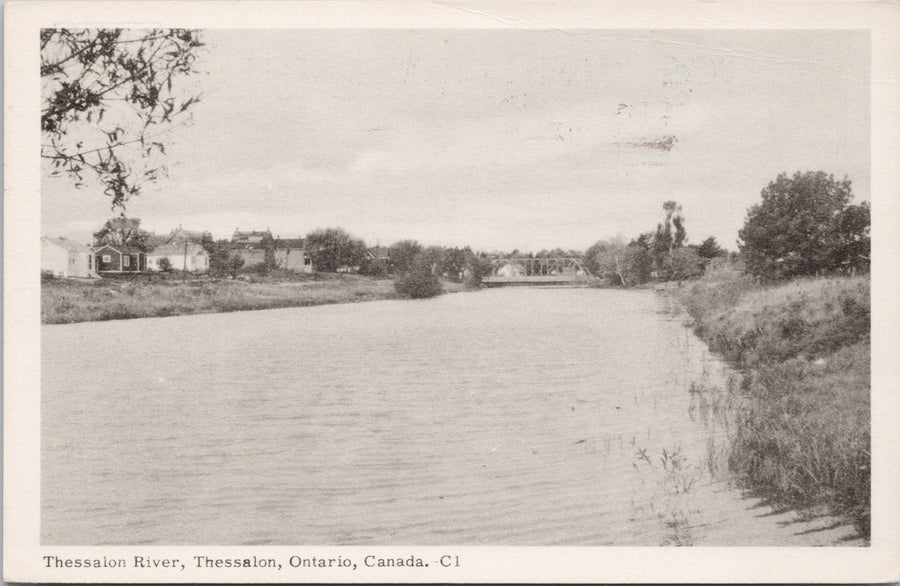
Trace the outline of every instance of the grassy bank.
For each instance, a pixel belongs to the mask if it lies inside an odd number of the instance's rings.
[[[740,390],[748,400],[739,417],[729,461],[730,469],[750,487],[777,504],[810,511],[823,510],[852,519],[861,535],[868,539],[870,527],[870,285],[869,276],[797,280],[776,286],[761,287],[737,271],[721,270],[676,291],[693,320],[694,330],[715,350],[745,372]]]
[[[41,323],[53,324],[193,314],[307,306],[399,298],[391,280],[344,274],[329,274],[291,277],[280,276],[256,277],[251,281],[226,279],[214,280],[203,278],[183,279],[158,276],[142,276],[126,278],[83,280],[50,279],[41,281]],[[459,290],[461,285],[445,283],[446,290]]]

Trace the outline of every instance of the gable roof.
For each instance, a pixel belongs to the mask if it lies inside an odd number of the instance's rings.
[[[44,237],[43,240],[56,245],[70,252],[78,252],[92,254],[92,248],[78,242],[61,237],[57,238]]]
[[[117,252],[125,254],[145,254],[144,251],[132,246],[110,245],[106,244],[95,248],[93,251],[95,254],[100,252],[105,248],[109,248]]]
[[[389,259],[389,248],[384,246],[378,245],[368,249],[368,252],[376,259]]]
[[[175,242],[182,243],[186,241],[194,243],[199,243],[208,232],[194,231],[187,230],[180,227],[171,232],[166,243],[171,243]]]
[[[169,236],[152,233],[145,239],[145,245],[151,249],[163,245],[169,241]]]

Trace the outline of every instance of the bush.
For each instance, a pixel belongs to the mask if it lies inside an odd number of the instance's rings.
[[[264,275],[268,274],[270,270],[270,266],[265,262],[261,262],[250,266],[243,270],[248,273],[259,275]]]
[[[419,266],[404,274],[395,281],[394,285],[397,292],[402,295],[406,295],[412,298],[428,298],[436,296],[442,293],[442,290],[439,278],[431,272],[430,268],[426,266]]]
[[[164,257],[159,260],[158,264],[160,272],[168,272],[172,270],[172,265],[168,257]]]

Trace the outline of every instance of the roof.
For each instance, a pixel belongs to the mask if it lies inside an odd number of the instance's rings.
[[[232,241],[253,241],[257,242],[263,239],[271,239],[272,235],[269,230],[263,231],[249,231],[243,232],[236,229],[232,237]]]
[[[44,237],[43,240],[56,245],[70,252],[92,253],[92,248],[78,242],[61,237],[57,238]]]
[[[194,231],[183,229],[179,227],[179,228],[172,231],[168,238],[167,243],[188,241],[190,242],[199,243],[208,232]]]
[[[207,254],[206,250],[198,244],[190,243],[185,244],[182,240],[182,242],[171,242],[158,247],[152,250],[149,254],[155,256],[169,256],[182,255],[186,254],[192,256],[202,255]]]
[[[389,248],[379,245],[368,249],[368,252],[376,259],[389,259]]]
[[[169,236],[163,235],[158,235],[152,232],[145,240],[145,245],[152,249],[159,246],[163,245],[169,241]]]
[[[131,246],[111,245],[107,244],[96,247],[94,250],[95,253],[100,251],[105,248],[110,248],[118,252],[126,254],[146,254],[138,248]]]
[[[282,239],[280,238],[275,240],[275,248],[305,248],[305,238],[287,239],[288,238]]]

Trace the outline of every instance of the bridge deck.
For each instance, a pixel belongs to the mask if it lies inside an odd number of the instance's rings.
[[[589,277],[578,275],[530,276],[520,275],[518,276],[490,276],[482,278],[482,283],[489,286],[502,285],[529,285],[552,284],[587,284],[592,281]]]

